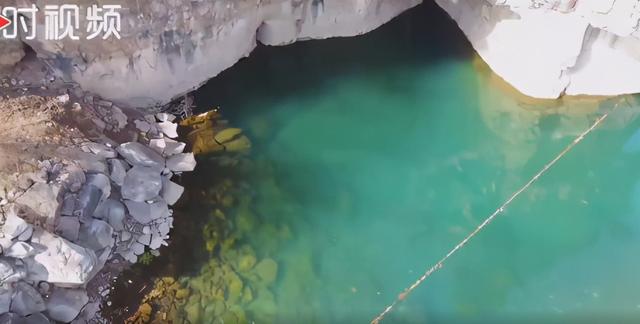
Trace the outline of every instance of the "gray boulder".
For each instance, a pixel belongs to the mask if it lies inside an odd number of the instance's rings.
[[[168,205],[173,205],[177,202],[184,192],[184,187],[177,184],[173,182],[167,177],[163,177],[163,183],[161,193],[161,195]]]
[[[110,181],[108,177],[100,173],[87,175],[87,181],[81,190],[78,197],[78,201],[76,209],[76,216],[80,217],[84,221],[92,217],[98,205],[108,197],[110,196],[111,190]]]
[[[16,206],[12,204],[13,205],[8,205],[3,209],[5,218],[4,223],[0,228],[0,230],[4,235],[10,239],[20,236],[24,232],[30,228],[31,228],[31,225],[21,218],[18,215]]]
[[[24,242],[17,241],[8,249],[3,253],[4,256],[16,258],[21,259],[31,256],[31,255],[36,253],[34,248],[28,244]]]
[[[11,284],[5,283],[1,285],[0,286],[0,314],[3,314],[9,312],[11,303],[11,298],[13,294],[13,288]]]
[[[131,215],[136,221],[143,224],[147,224],[157,219],[167,217],[169,216],[169,211],[167,203],[161,199],[153,203],[139,202],[127,200],[126,199],[125,204]]]
[[[112,159],[108,161],[109,167],[109,175],[112,181],[119,186],[123,185],[126,174],[128,167],[127,163],[121,160],[117,159]]]
[[[17,203],[28,207],[42,217],[46,218],[46,223],[52,225],[53,225],[58,207],[61,203],[60,190],[60,185],[58,184],[35,183],[35,184],[15,201]]]
[[[108,199],[99,206],[95,213],[94,217],[107,221],[110,226],[116,231],[120,231],[124,229],[124,221],[126,214],[125,206],[121,202],[117,200],[112,199]]]
[[[125,199],[141,202],[150,200],[158,196],[162,187],[162,178],[159,171],[156,169],[140,166],[135,166],[127,172],[121,191],[122,197]]]
[[[80,223],[77,217],[71,216],[63,216],[58,218],[57,223],[55,229],[55,233],[70,241],[74,242],[78,240],[79,231],[80,227]]]
[[[96,155],[101,158],[108,159],[117,157],[117,152],[111,148],[99,143],[90,142],[82,145],[83,150],[88,151]]]
[[[78,241],[84,246],[94,250],[95,251],[100,250],[106,247],[112,247],[114,243],[113,234],[113,228],[107,223],[101,220],[94,219],[89,222],[83,223],[80,227],[80,229]]]
[[[89,299],[85,290],[83,289],[73,289],[55,288],[49,296],[46,302],[46,307],[47,313],[51,319],[66,323],[73,321],[78,315],[84,306],[88,303]]]
[[[32,314],[44,311],[46,308],[45,303],[38,291],[30,285],[23,281],[19,281],[16,285],[10,308],[10,311],[22,316],[26,316]]]
[[[117,148],[118,153],[122,156],[132,165],[144,166],[149,167],[156,169],[163,170],[165,162],[163,157],[152,149],[140,143],[136,142],[129,142],[121,145]]]
[[[166,164],[167,168],[172,171],[177,172],[184,172],[193,171],[196,165],[196,161],[193,153],[179,153],[168,158]]]

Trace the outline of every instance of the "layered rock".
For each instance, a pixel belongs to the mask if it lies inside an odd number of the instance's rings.
[[[614,95],[640,92],[638,77],[640,73],[640,7],[635,0],[442,0],[436,0],[457,22],[479,54],[497,74],[526,95],[539,98],[556,98],[563,94],[574,95]]]
[[[259,41],[269,45],[282,45],[291,43],[297,40],[359,35],[378,27],[407,9],[419,4],[422,0],[349,0],[335,1],[313,0],[274,0],[170,1],[140,0],[133,5],[129,1],[115,0],[108,4],[122,4],[122,39],[79,41],[72,40],[56,41],[45,41],[43,36],[25,42],[63,76],[78,83],[84,90],[98,94],[107,99],[131,106],[148,106],[166,102],[179,95],[190,91],[234,64],[241,58],[249,55]],[[76,0],[83,10],[94,1]],[[31,5],[34,0],[15,0],[20,5]],[[47,5],[70,3],[63,0],[52,0]],[[11,50],[11,57],[19,57],[19,49]],[[44,31],[44,25],[39,25],[39,30]]]

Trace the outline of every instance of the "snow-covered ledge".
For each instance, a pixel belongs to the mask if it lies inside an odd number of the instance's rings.
[[[639,30],[640,4],[635,0],[436,0],[457,22],[479,54],[497,74],[526,95],[541,98],[556,98],[563,94],[574,95],[614,95],[640,92],[640,34]]]

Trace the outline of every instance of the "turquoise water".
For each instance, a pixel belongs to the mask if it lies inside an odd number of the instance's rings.
[[[313,42],[288,49],[269,49],[274,57],[262,58],[259,53],[204,90],[207,103],[220,102],[234,125],[245,128],[254,141],[253,159],[269,166],[270,176],[247,179],[256,192],[255,212],[265,222],[288,224],[292,237],[274,251],[260,250],[270,242],[263,235],[252,239],[260,254],[270,254],[280,265],[274,292],[278,323],[354,323],[370,321],[405,288],[477,226],[505,200],[613,104],[609,101],[561,102],[541,104],[523,102],[501,90],[491,78],[477,68],[467,46],[413,29],[420,16],[410,16],[360,40],[326,42],[323,46]],[[640,153],[634,151],[632,135],[640,128],[638,109],[625,104],[524,194],[493,223],[407,299],[387,319],[388,323],[605,322],[640,322]],[[460,36],[450,22],[441,22],[453,38]],[[443,41],[430,48],[423,44],[433,39]]]

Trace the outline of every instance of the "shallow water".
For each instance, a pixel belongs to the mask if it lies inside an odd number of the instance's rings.
[[[372,34],[358,39],[303,43],[288,48],[262,49],[199,91],[200,106],[220,103],[233,124],[245,128],[255,142],[251,158],[257,162],[253,177],[245,179],[256,192],[253,210],[263,221],[287,226],[291,238],[271,250],[273,237],[258,234],[250,239],[258,254],[272,256],[279,264],[278,280],[272,290],[276,300],[276,318],[279,323],[367,323],[402,291],[494,211],[497,207],[612,105],[614,101],[579,100],[560,102],[523,101],[504,89],[476,62],[454,25],[432,6],[425,6]],[[389,323],[446,322],[567,322],[640,321],[640,168],[640,136],[632,136],[640,127],[637,108],[627,106],[632,100],[621,105],[599,129],[592,133],[539,181],[523,194],[493,223],[407,299],[387,318]],[[435,22],[440,28],[425,32],[425,21]]]

